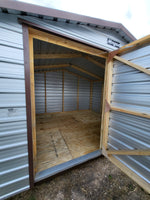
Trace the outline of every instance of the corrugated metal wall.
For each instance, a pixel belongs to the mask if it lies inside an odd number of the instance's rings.
[[[60,71],[56,71],[58,72],[47,72],[46,75],[46,95],[47,107],[47,111],[48,113],[55,112],[62,112],[62,72]]]
[[[78,82],[78,78],[79,80],[79,110],[86,110],[90,109],[90,81],[87,80],[80,77],[80,79],[76,76],[66,72],[64,72],[64,111],[70,111],[77,110],[77,104]],[[46,97],[47,113],[60,112],[62,112],[62,98],[63,76],[63,72],[61,71],[58,71],[54,72],[46,72]],[[36,112],[37,114],[41,113],[45,113],[45,86],[44,73],[35,73],[35,96]],[[101,108],[101,98],[102,86],[102,82],[93,82],[92,95],[92,110],[99,113]]]
[[[77,91],[78,81],[78,77],[75,76],[66,72],[64,74],[64,111],[70,111],[77,110]]]
[[[90,81],[80,78],[79,81],[79,110],[88,110],[90,105]]]
[[[102,88],[102,82],[93,82],[92,97],[92,110],[99,113],[101,110],[101,102]]]
[[[36,112],[37,114],[41,113],[45,113],[45,84],[44,73],[35,73],[35,100]]]
[[[1,170],[0,185],[1,188],[0,193],[0,199],[3,199],[29,188],[28,158],[27,137],[26,114],[25,91],[24,70],[23,47],[22,30],[22,26],[17,22],[17,18],[12,15],[2,14],[0,13],[0,76],[0,166]]]
[[[139,112],[144,113],[150,114],[150,76],[131,67],[125,65],[119,62],[115,62],[113,70],[113,78],[111,104],[112,106]],[[119,112],[114,112],[114,111],[110,113],[109,136],[108,141],[108,145],[110,149],[131,149],[145,149],[150,148],[150,119],[145,118]],[[119,160],[147,182],[150,183],[150,156],[127,156],[123,155],[121,156],[114,156]],[[149,68],[150,58],[149,51],[150,53],[150,46],[146,46],[139,49],[126,54],[122,56],[124,58],[145,68]]]

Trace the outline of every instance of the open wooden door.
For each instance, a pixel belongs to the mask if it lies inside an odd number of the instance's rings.
[[[150,194],[150,35],[139,40],[137,40],[123,47],[116,51],[109,53],[106,64],[104,88],[103,107],[102,119],[101,136],[101,147],[103,155],[104,155],[117,166],[140,185],[145,190]]]

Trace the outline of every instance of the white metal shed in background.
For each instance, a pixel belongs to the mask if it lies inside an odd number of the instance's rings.
[[[137,41],[127,29],[121,24],[74,14],[20,2],[1,0],[0,5],[0,189],[0,199],[5,199],[18,193],[33,187],[36,182],[103,154],[147,191],[150,193],[150,78],[149,66],[150,62],[150,35]]]

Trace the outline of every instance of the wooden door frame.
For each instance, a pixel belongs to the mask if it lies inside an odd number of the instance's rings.
[[[29,171],[29,178],[30,188],[33,188],[34,186],[34,172],[33,174],[34,169],[33,164],[33,151],[32,128],[32,114],[31,97],[31,92],[30,75],[30,65],[29,42],[29,35],[28,26],[27,26],[23,24],[22,26],[23,28],[23,37],[24,55],[24,67],[25,79],[25,83],[26,101],[26,114],[27,126],[27,130],[28,148],[28,153]]]
[[[115,51],[110,52],[107,59],[105,69],[104,89],[103,104],[102,114],[101,133],[101,138],[100,147],[102,150],[102,154],[118,167],[138,184],[146,191],[150,194],[150,188],[149,183],[148,183],[120,161],[116,158],[115,159],[115,155],[145,155],[149,156],[150,154],[150,149],[144,150],[112,150],[112,151],[107,149],[108,145],[109,123],[109,119],[110,113],[111,111],[115,111],[129,114],[146,118],[150,119],[150,115],[146,113],[136,112],[131,110],[123,109],[111,106],[111,98],[112,78],[113,64],[114,60],[120,61],[121,62],[125,64],[146,74],[150,75],[150,71],[141,66],[138,65],[133,63],[132,62],[122,58],[117,54],[129,52],[145,45],[150,42],[150,35],[149,35],[126,45]]]
[[[33,43],[33,39],[36,39],[51,43],[68,48],[92,55],[103,58],[106,58],[106,53],[102,56],[102,51],[93,47],[71,40],[67,38],[63,38],[62,36],[58,36],[51,33],[44,32],[44,30],[39,30],[35,29],[36,27],[32,28],[27,25],[23,24],[23,32],[24,54],[24,58],[25,78],[25,82],[26,100],[26,104],[27,126],[28,147],[29,169],[29,174],[30,188],[33,188],[34,184],[34,180],[36,173],[36,153],[37,155],[36,148],[36,122],[35,103],[35,99],[34,78],[34,64]]]

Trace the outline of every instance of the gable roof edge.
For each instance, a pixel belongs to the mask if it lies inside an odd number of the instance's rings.
[[[101,26],[109,27],[119,29],[126,33],[127,36],[133,41],[137,39],[120,23],[118,23],[101,19],[91,17],[77,14],[69,12],[59,10],[51,8],[49,8],[33,4],[26,3],[17,1],[9,0],[1,0],[0,3],[0,7],[10,9],[17,10],[25,12],[28,12],[40,15],[48,16],[52,17],[61,18],[63,19],[77,21],[85,23],[93,24]]]

